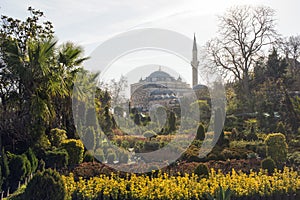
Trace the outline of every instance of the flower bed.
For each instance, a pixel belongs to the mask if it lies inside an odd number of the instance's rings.
[[[63,176],[69,196],[72,199],[155,199],[202,199],[208,193],[213,195],[220,185],[226,190],[228,187],[233,193],[233,199],[271,199],[280,197],[282,199],[296,199],[300,197],[300,178],[297,172],[285,167],[284,171],[275,171],[273,175],[269,176],[265,171],[255,172],[251,172],[247,174],[240,171],[238,173],[234,170],[230,173],[224,174],[220,171],[211,170],[209,178],[205,178],[199,179],[195,174],[187,174],[180,176],[171,176],[159,173],[157,177],[145,176],[138,176],[134,174],[129,175],[125,178],[121,178],[114,173],[110,176],[102,175],[88,179],[79,178],[76,182],[72,173],[67,176]]]

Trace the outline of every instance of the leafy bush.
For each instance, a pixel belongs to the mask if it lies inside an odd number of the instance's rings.
[[[83,143],[87,150],[94,150],[96,145],[96,134],[94,129],[95,128],[91,126],[86,129],[81,137]]]
[[[113,164],[113,163],[116,159],[116,154],[112,152],[111,152],[107,154],[107,161],[109,164]]]
[[[125,149],[128,149],[130,145],[128,141],[126,140],[122,141],[121,142],[121,147]]]
[[[286,132],[285,125],[284,127],[283,121],[282,123],[281,121],[277,123],[276,131],[279,133],[281,133],[285,134]]]
[[[27,176],[31,174],[32,172],[31,164],[26,155],[27,154],[23,154],[20,156],[22,156],[25,163],[26,171],[25,176]]]
[[[285,162],[287,157],[288,145],[287,145],[285,136],[281,133],[272,133],[274,134],[269,134],[266,139],[265,142],[267,146],[267,156],[269,156],[274,160],[276,164],[281,164]]]
[[[262,159],[261,166],[264,170],[265,169],[270,173],[274,173],[275,167],[276,169],[276,164],[272,158],[268,157],[269,158],[265,158],[263,161]]]
[[[147,131],[143,133],[143,136],[148,139],[150,140],[158,135],[153,131]]]
[[[155,141],[146,141],[144,144],[144,150],[147,151],[153,151],[158,150],[160,145],[159,142]]]
[[[207,166],[207,165],[201,163],[195,168],[194,173],[200,177],[208,177],[209,175],[209,170]]]
[[[258,135],[257,137],[256,132],[254,126],[251,126],[250,131],[246,136],[246,140],[249,141],[254,141],[258,140]]]
[[[17,186],[18,182],[24,180],[24,179],[28,173],[28,166],[31,166],[30,165],[30,163],[25,155],[17,155],[11,154],[11,157],[9,163],[9,172],[10,170],[9,178],[9,182],[12,188],[15,189]]]
[[[207,160],[218,160],[218,158],[216,154],[212,153],[211,153],[207,156]]]
[[[46,150],[50,149],[51,145],[51,144],[47,136],[45,135],[47,134],[41,134],[41,135],[38,139],[35,144],[35,148],[37,149],[41,149]]]
[[[294,165],[296,166],[300,166],[300,151],[296,151],[291,154],[288,154],[287,159],[289,163]]]
[[[230,137],[232,140],[237,139],[237,138],[239,134],[238,130],[236,128],[232,128],[230,136],[232,137]]]
[[[25,197],[22,199],[38,200],[42,200],[40,199],[47,200],[66,200],[67,194],[65,186],[63,180],[59,174],[59,173],[50,169],[48,169],[43,172],[39,172],[33,176],[32,180],[28,183],[28,184],[23,195]]]
[[[71,165],[73,165],[81,163],[83,160],[84,147],[81,141],[79,140],[71,139],[67,139],[69,140],[64,140],[61,145],[62,148],[66,150],[69,156],[69,160],[68,164]]]
[[[31,172],[35,172],[37,170],[38,164],[38,160],[31,148],[29,148],[26,153],[26,155],[31,165]]]
[[[120,153],[119,160],[120,163],[128,163],[129,157],[129,155],[128,154],[124,152],[125,153]]]
[[[2,148],[2,154],[1,152],[0,162],[1,176],[0,176],[2,180],[2,182],[8,183],[6,181],[9,176],[10,172],[9,169],[9,165],[7,156],[5,150],[4,152],[4,148]],[[7,186],[7,184],[4,185]],[[0,188],[1,190],[1,186]]]
[[[45,161],[45,166],[48,168],[57,168],[66,167],[68,164],[69,156],[66,150],[64,149],[60,150],[52,151],[48,151],[46,152]]]
[[[229,116],[226,116],[224,129],[227,130],[231,130],[238,125],[238,118],[236,116],[232,115],[227,115]]]
[[[2,176],[2,172],[0,167],[0,188],[2,188],[2,185],[4,181],[4,177]]]
[[[88,151],[87,150],[84,154],[84,157],[83,162],[93,162],[94,161],[94,157],[92,152]]]
[[[198,126],[196,138],[198,140],[204,140],[205,136],[205,130],[203,124],[201,124]]]
[[[242,158],[241,154],[237,151],[232,149],[225,149],[222,151],[222,155],[224,155],[225,159],[240,159]]]
[[[137,141],[134,146],[135,152],[140,153],[143,151],[144,147],[144,142],[142,141]]]
[[[66,139],[67,139],[66,131],[62,129],[56,128],[52,129],[51,129],[48,137],[50,142],[52,146],[59,147],[62,141]]]
[[[96,149],[95,154],[95,158],[100,162],[104,162],[105,160],[105,158],[103,150],[101,148],[97,148],[99,149]]]

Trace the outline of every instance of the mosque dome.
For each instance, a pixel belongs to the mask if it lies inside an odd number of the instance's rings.
[[[163,81],[167,81],[172,82],[170,81],[175,81],[174,77],[173,77],[169,74],[163,71],[159,70],[157,71],[156,71],[150,74],[146,79],[147,82],[152,82]]]
[[[169,74],[163,71],[156,71],[152,73],[147,77],[152,78],[172,78]]]

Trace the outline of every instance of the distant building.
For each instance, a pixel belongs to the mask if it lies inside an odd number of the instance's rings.
[[[178,99],[184,96],[190,94],[194,90],[197,95],[201,94],[201,90],[206,89],[204,90],[208,91],[206,86],[198,84],[198,69],[199,63],[197,53],[198,55],[197,49],[196,38],[194,34],[192,54],[193,54],[191,63],[192,69],[192,87],[185,82],[183,82],[180,76],[176,78],[165,72],[161,70],[159,66],[159,70],[152,73],[144,79],[141,78],[138,82],[130,85],[131,99],[131,106],[143,112],[147,112],[151,106],[155,104],[159,104],[166,107],[173,107],[179,105]]]
[[[141,111],[148,111],[149,107],[155,104],[159,104],[167,107],[174,106],[178,103],[178,97],[182,97],[185,94],[190,91],[190,85],[185,82],[183,82],[180,76],[176,79],[167,73],[163,71],[159,67],[159,70],[152,73],[144,79],[141,78],[138,83],[131,84],[131,106],[137,108]]]

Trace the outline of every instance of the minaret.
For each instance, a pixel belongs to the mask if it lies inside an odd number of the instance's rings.
[[[195,34],[194,35],[193,47],[192,54],[193,52],[192,57],[191,65],[192,67],[192,83],[193,87],[197,85],[198,83],[198,70],[199,62],[197,56],[197,46]]]

